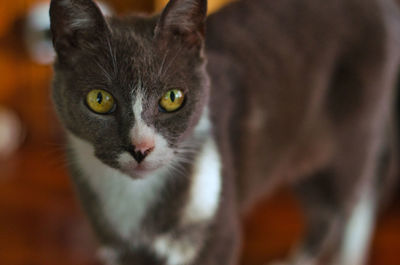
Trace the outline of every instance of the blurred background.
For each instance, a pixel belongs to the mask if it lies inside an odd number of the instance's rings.
[[[0,0],[0,265],[68,265],[99,264],[95,258],[96,243],[75,198],[65,167],[65,160],[63,154],[63,135],[51,105],[49,93],[52,73],[51,63],[54,57],[50,37],[48,15],[49,1],[37,0]],[[298,206],[288,191],[282,190],[275,196],[259,204],[245,219],[244,226],[243,265],[259,265],[271,260],[284,257],[303,232],[303,220]],[[398,198],[382,214],[373,240],[370,265],[400,265],[400,206]],[[167,0],[103,0],[102,7],[104,12],[123,13],[134,11],[149,13],[160,11]],[[231,0],[209,0],[210,12],[214,12]]]

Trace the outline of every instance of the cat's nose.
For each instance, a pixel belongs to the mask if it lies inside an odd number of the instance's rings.
[[[133,147],[131,153],[135,160],[139,163],[141,163],[154,149],[154,141],[142,141],[144,142],[137,143],[132,146]]]

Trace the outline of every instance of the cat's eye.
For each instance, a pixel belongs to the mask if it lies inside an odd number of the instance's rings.
[[[160,109],[165,112],[172,112],[176,111],[181,108],[184,102],[185,97],[184,94],[181,90],[177,89],[173,89],[164,94],[163,96],[160,100],[159,103]]]
[[[87,106],[93,111],[96,113],[101,114],[107,114],[112,112],[115,108],[115,102],[113,96],[105,90],[95,89],[96,90],[92,90],[87,94],[86,99]]]

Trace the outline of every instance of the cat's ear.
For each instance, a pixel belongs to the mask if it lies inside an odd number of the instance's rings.
[[[71,55],[71,50],[75,50],[84,49],[88,47],[92,47],[105,38],[109,32],[109,28],[101,11],[97,5],[91,0],[51,0],[50,13],[51,29],[54,47],[59,57],[67,56]]]
[[[171,40],[171,38],[177,39],[177,38],[184,42],[188,47],[201,47],[204,41],[205,33],[205,23],[207,12],[207,0],[170,0],[169,2],[161,14],[155,30],[155,37],[164,40],[166,39]]]

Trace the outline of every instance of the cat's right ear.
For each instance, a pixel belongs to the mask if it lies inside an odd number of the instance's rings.
[[[89,48],[101,43],[106,38],[109,33],[109,28],[101,11],[97,5],[91,0],[52,0],[50,6],[50,12],[51,30],[54,47],[60,59],[70,56],[73,51]]]
[[[201,48],[204,42],[205,32],[205,23],[207,12],[207,0],[170,0],[161,14],[155,30],[155,35],[157,39],[163,41],[167,46],[169,42],[179,39],[186,47],[193,48]]]

